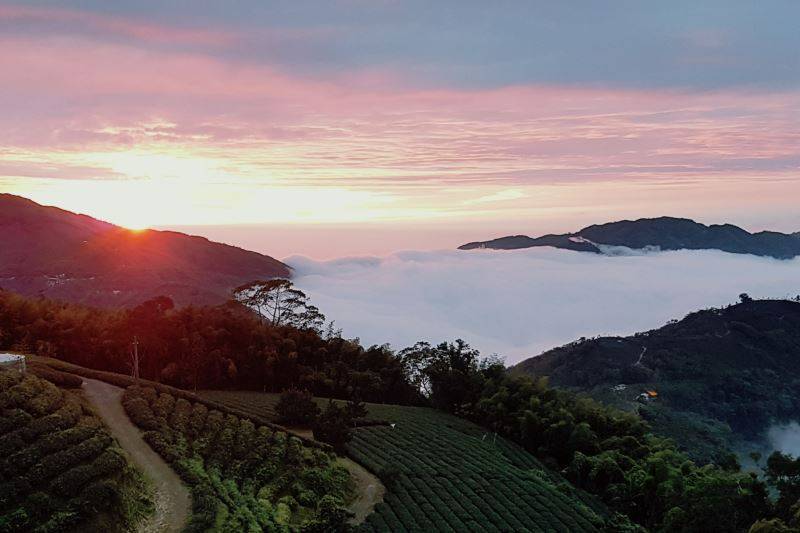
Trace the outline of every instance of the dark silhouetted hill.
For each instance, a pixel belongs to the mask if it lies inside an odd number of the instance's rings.
[[[25,198],[0,193],[0,287],[30,296],[42,295],[51,298],[104,307],[122,307],[137,304],[154,296],[167,295],[178,304],[211,304],[225,302],[232,288],[254,279],[290,276],[289,268],[274,258],[228,245],[212,242],[205,238],[175,232],[150,230],[134,231],[53,207],[45,207]]]
[[[667,250],[689,249],[693,250],[710,249],[728,252],[788,259],[800,255],[800,233],[789,234],[767,231],[752,233],[731,224],[706,225],[687,219],[667,217],[648,219],[628,220],[588,226],[575,233],[559,235],[549,235],[533,238],[522,235],[504,237],[492,240],[472,242],[458,247],[464,250],[487,248],[492,249],[514,249],[545,246],[581,251],[604,253],[603,246],[622,246],[634,249],[641,249],[651,247]]]

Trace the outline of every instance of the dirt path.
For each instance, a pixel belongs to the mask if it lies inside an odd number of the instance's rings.
[[[348,510],[355,514],[350,524],[358,525],[364,522],[369,514],[373,511],[376,504],[383,501],[386,489],[379,479],[362,466],[349,458],[339,456],[336,461],[349,471],[356,487],[357,498],[348,506]],[[288,428],[291,433],[313,440],[313,433],[310,429]]]
[[[386,491],[385,487],[376,476],[371,473],[362,466],[351,459],[346,457],[338,457],[338,463],[345,467],[350,473],[356,485],[357,497],[347,508],[355,515],[351,521],[354,526],[363,523],[369,514],[373,511],[376,504],[382,502]]]
[[[190,494],[177,475],[157,453],[143,440],[140,430],[132,424],[125,412],[121,402],[123,389],[100,381],[84,378],[83,391],[100,417],[101,417],[121,446],[152,483],[154,490],[155,512],[151,517],[139,526],[138,533],[152,533],[179,532],[184,528],[189,515],[191,504]]]
[[[637,361],[635,362],[633,366],[641,366],[642,364],[642,360],[644,356],[647,351],[647,347],[643,346],[642,352],[640,354]]]

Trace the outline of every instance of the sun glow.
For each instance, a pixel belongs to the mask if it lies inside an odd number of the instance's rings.
[[[141,233],[148,229],[150,229],[150,226],[145,223],[141,223],[143,224],[128,224],[123,226],[124,228],[129,230],[134,233]]]

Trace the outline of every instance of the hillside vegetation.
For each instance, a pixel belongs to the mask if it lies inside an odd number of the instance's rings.
[[[48,381],[29,374],[23,376],[17,371],[0,371],[0,500],[0,532],[125,531],[136,524],[152,505],[148,498],[149,490],[97,417],[73,394],[60,389]]]
[[[130,311],[111,313],[41,300],[33,301],[0,292],[0,327],[3,343],[36,346],[39,353],[68,354],[64,359],[94,361],[105,367],[125,368],[126,339],[141,331],[144,375],[177,384],[188,382],[265,390],[310,389],[315,395],[354,400],[425,403],[438,418],[454,415],[474,430],[460,430],[443,418],[428,422],[403,420],[403,414],[385,414],[397,426],[391,431],[385,422],[366,426],[335,412],[344,411],[332,402],[311,426],[316,436],[353,455],[361,434],[374,434],[373,457],[361,457],[375,469],[402,453],[416,453],[413,475],[388,468],[375,472],[390,489],[385,503],[362,527],[417,529],[427,519],[441,529],[484,520],[504,529],[468,492],[446,500],[444,478],[459,490],[467,491],[469,477],[486,480],[487,492],[498,479],[514,487],[503,495],[541,486],[527,477],[525,463],[509,458],[516,471],[505,463],[480,471],[490,458],[477,450],[496,434],[514,442],[579,489],[597,496],[611,512],[606,514],[561,481],[552,481],[602,516],[612,515],[606,529],[621,531],[643,526],[652,531],[744,531],[758,520],[779,518],[792,525],[791,506],[775,506],[768,496],[766,483],[739,470],[738,465],[724,456],[717,466],[696,463],[671,442],[652,434],[651,427],[635,413],[619,411],[571,391],[550,388],[546,379],[511,375],[497,359],[483,358],[463,341],[433,345],[423,342],[396,353],[385,347],[362,348],[357,342],[290,327],[277,327],[262,323],[240,307],[168,309],[157,299]],[[150,385],[160,392],[184,400],[276,430],[248,399],[232,409],[159,384]],[[758,362],[784,370],[784,382],[798,373],[788,364],[782,367],[775,362],[787,357],[780,349],[797,350],[791,343],[793,328],[782,333],[772,325],[769,334],[773,348],[758,352]],[[227,495],[216,488],[213,464],[204,462],[197,485],[215,487],[208,500],[214,511],[197,513],[227,521],[227,513],[216,514],[217,502],[229,497],[260,498],[244,483]],[[233,522],[238,527],[252,519],[302,528],[304,517],[290,503],[264,499],[276,511],[261,518],[253,510]],[[195,440],[183,438],[169,419],[153,430],[166,436],[159,450],[169,455],[175,449],[194,452]],[[777,304],[778,309],[757,307],[752,323],[787,324],[786,302]],[[639,347],[626,353],[625,371],[639,372],[652,352]],[[794,486],[782,480],[791,465],[772,476],[784,502],[793,501]],[[323,520],[342,520],[337,501],[314,509]],[[392,500],[394,482],[407,491],[406,514]],[[420,486],[442,487],[433,506]],[[495,500],[492,506],[506,505],[497,494],[484,495],[470,488],[481,501]],[[743,367],[768,377],[770,369],[751,364]],[[222,485],[236,476],[218,468]],[[548,516],[530,516],[532,527],[546,522]],[[730,322],[731,331],[744,331],[754,338],[750,329]],[[714,338],[738,338],[720,328]],[[737,366],[735,359],[720,363],[719,370]],[[143,400],[155,414],[157,397]],[[437,440],[438,433],[451,435],[446,446]],[[468,501],[484,515],[476,520]],[[589,370],[602,375],[601,362]],[[481,442],[464,436],[480,432]],[[397,451],[384,457],[377,454],[385,449]],[[347,448],[347,433],[357,434]],[[510,527],[514,519],[499,515]],[[485,431],[460,419],[469,419]],[[287,523],[285,509],[293,511]],[[532,502],[541,496],[528,494]],[[180,451],[179,459],[191,456]],[[581,528],[579,517],[571,516]]]
[[[144,431],[144,438],[175,470],[192,489],[193,514],[188,531],[332,531],[342,528],[349,516],[342,508],[353,495],[349,472],[335,464],[335,456],[320,448],[305,446],[301,440],[273,427],[255,424],[250,420],[208,408],[203,403],[193,402],[148,388],[132,386],[125,391],[123,404],[132,421]]]
[[[617,337],[585,340],[552,350],[514,366],[513,372],[548,377],[551,385],[584,391],[601,400],[628,409],[636,409],[652,423],[654,429],[676,439],[690,454],[699,448],[705,460],[710,452],[702,436],[718,436],[718,444],[726,444],[726,432],[745,439],[758,439],[773,422],[796,419],[800,404],[800,303],[792,301],[752,301],[744,295],[742,303],[722,309],[710,309],[692,313],[683,319],[655,330],[625,338]],[[634,401],[646,388],[658,392],[658,400],[643,406]]]
[[[131,374],[130,343],[136,336],[141,357],[140,377],[185,389],[216,388],[246,389],[275,392],[294,387],[306,388],[320,396],[347,397],[350,391],[358,389],[363,400],[399,403],[421,402],[420,394],[408,381],[401,363],[389,349],[381,346],[363,347],[358,342],[322,335],[315,330],[265,324],[248,309],[237,303],[214,307],[187,307],[176,309],[168,298],[154,298],[132,309],[112,311],[38,298],[31,299],[0,289],[0,349],[53,357],[88,368],[126,374]]]
[[[466,420],[429,408],[367,404],[369,418],[387,423],[354,429],[352,441],[347,445],[347,454],[378,476],[388,488],[385,499],[360,527],[360,531],[391,532],[414,531],[597,531],[609,515],[604,506],[590,497],[574,490],[565,480],[545,467],[533,456],[516,445]],[[275,418],[278,395],[247,392],[208,391],[201,394],[214,400],[239,409],[247,410],[258,416]]]

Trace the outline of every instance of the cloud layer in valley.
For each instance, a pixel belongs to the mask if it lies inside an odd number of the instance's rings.
[[[399,349],[421,340],[435,342],[462,338],[486,354],[499,353],[510,364],[583,336],[632,333],[661,326],[669,320],[701,308],[731,304],[742,291],[756,297],[788,297],[800,294],[800,260],[785,261],[713,251],[677,251],[612,257],[545,248],[513,251],[470,251],[401,252],[384,257],[362,257],[320,261],[296,256],[287,261],[295,270],[297,285],[311,295],[314,303],[350,337],[359,337],[366,345],[388,343]]]

